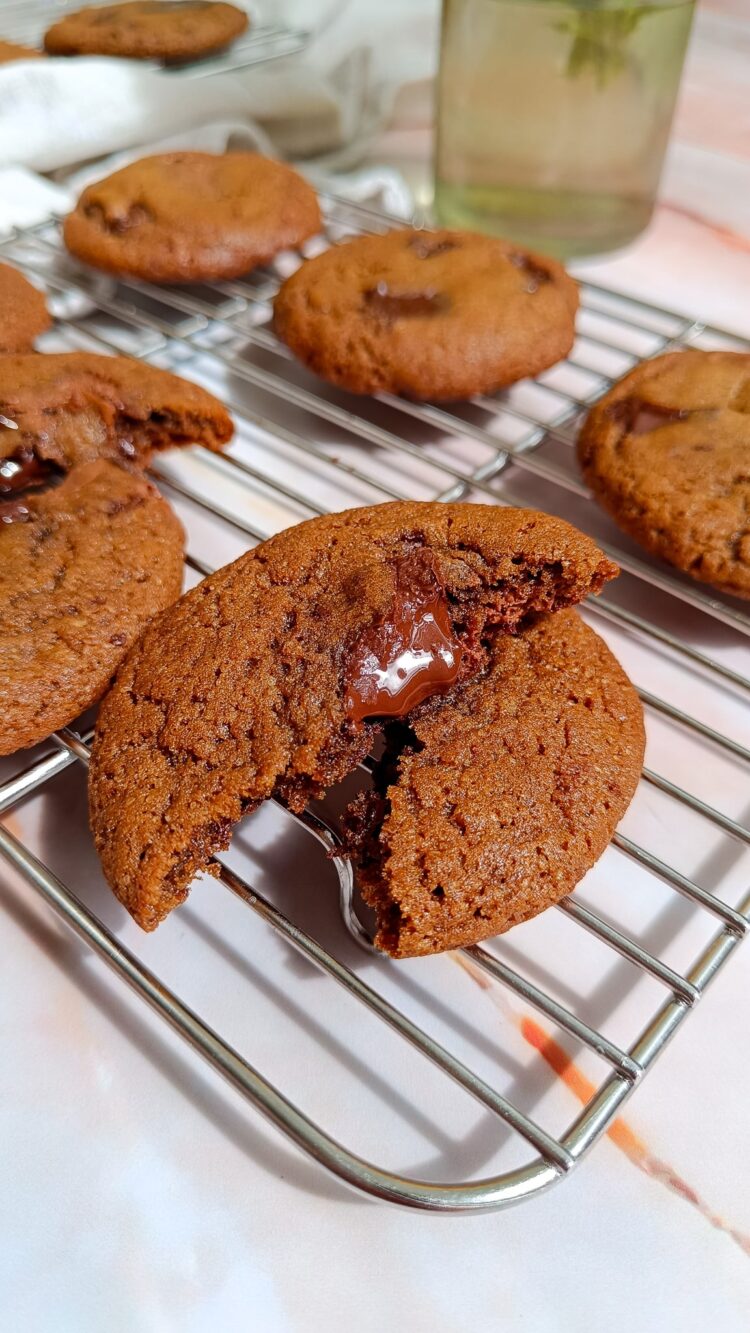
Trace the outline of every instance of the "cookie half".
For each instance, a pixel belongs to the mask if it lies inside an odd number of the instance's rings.
[[[634,688],[604,642],[572,611],[543,616],[516,636],[498,634],[492,639],[484,672],[445,701],[434,700],[411,714],[409,725],[390,728],[384,757],[374,772],[374,791],[360,795],[345,816],[346,845],[356,864],[363,895],[377,913],[377,946],[396,958],[422,955],[467,945],[502,932],[535,915],[568,894],[606,848],[638,785],[645,743],[641,706]]]
[[[206,281],[239,276],[270,260],[283,249],[296,247],[320,229],[320,212],[314,190],[295,170],[279,162],[248,151],[224,153],[176,152],[144,158],[87,187],[63,224],[65,246],[78,258],[106,272],[166,283]]]
[[[8,754],[40,742],[54,729],[70,722],[101,696],[124,653],[150,619],[179,596],[182,585],[184,533],[178,519],[154,486],[143,477],[112,461],[99,459],[77,467],[57,487],[38,495],[25,494],[22,500],[0,500],[0,754]]]
[[[698,580],[737,597],[750,598],[750,354],[693,350],[662,355],[637,367],[593,406],[579,435],[578,454],[585,479],[620,527],[648,550]]]
[[[44,41],[46,52],[56,55],[105,55],[176,62],[199,58],[224,49],[248,28],[248,17],[245,11],[218,0],[131,0],[125,3],[103,6],[88,6],[63,17],[47,31]]]
[[[417,399],[456,400],[494,391],[551,366],[571,351],[578,300],[577,287],[558,262],[529,252],[503,240],[462,231],[420,231],[405,229],[343,242],[302,265],[281,287],[274,304],[274,329],[305,366],[333,384],[361,395],[385,390]]]
[[[484,506],[400,502],[318,518],[281,533],[205,580],[148,628],[123,665],[99,712],[90,772],[91,825],[106,877],[117,895],[142,927],[152,929],[187,896],[191,880],[229,840],[238,818],[275,794],[297,811],[352,769],[370,750],[385,716],[407,712],[432,694],[458,688],[487,667],[487,636],[514,630],[528,613],[550,611],[576,603],[618,572],[589,539],[561,520],[531,511]]]
[[[85,353],[63,353],[46,355],[11,355],[0,357],[0,419],[0,459],[43,459],[66,471],[72,466],[98,458],[125,459],[144,467],[154,451],[194,442],[214,451],[222,448],[234,432],[231,419],[223,405],[202,387],[154,366],[125,357],[114,357]]]
[[[51,318],[47,309],[44,295],[19,272],[10,266],[0,263],[0,353],[30,350],[38,336],[45,332],[51,325]]]

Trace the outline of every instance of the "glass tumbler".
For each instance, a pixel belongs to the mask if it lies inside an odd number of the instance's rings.
[[[435,213],[440,224],[501,234],[563,258],[616,249],[633,239],[647,224],[653,209],[693,15],[694,0],[443,0],[441,54],[438,80],[435,167]]]

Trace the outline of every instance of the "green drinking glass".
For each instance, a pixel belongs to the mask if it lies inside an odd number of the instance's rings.
[[[441,54],[437,88],[437,125],[435,159],[435,213],[440,224],[500,234],[561,257],[586,255],[619,248],[637,236],[649,222],[656,196],[694,10],[691,0],[443,0]]]

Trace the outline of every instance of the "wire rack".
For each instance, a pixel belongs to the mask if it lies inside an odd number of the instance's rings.
[[[86,348],[145,357],[218,389],[235,413],[238,441],[221,459],[200,449],[160,458],[154,473],[188,524],[187,581],[209,573],[213,565],[199,554],[202,524],[222,529],[241,550],[292,522],[342,506],[399,498],[534,504],[564,515],[597,538],[625,571],[614,588],[585,608],[597,627],[640,652],[640,690],[650,730],[662,728],[666,755],[673,737],[687,738],[695,758],[685,786],[655,767],[646,767],[638,793],[656,793],[678,822],[673,859],[620,831],[607,855],[634,864],[647,889],[681,901],[702,933],[699,955],[691,965],[676,966],[669,948],[658,949],[576,892],[545,917],[566,918],[572,956],[592,942],[627,973],[629,987],[650,980],[651,1005],[637,1032],[615,1041],[555,984],[537,984],[529,954],[503,955],[503,939],[461,951],[471,967],[555,1027],[571,1050],[604,1063],[604,1072],[575,1121],[554,1132],[443,1043],[388,998],[388,979],[401,964],[366,957],[368,980],[321,943],[243,876],[222,861],[219,883],[284,941],[495,1117],[523,1151],[521,1164],[480,1179],[423,1180],[377,1165],[348,1148],[289,1099],[156,975],[40,856],[39,850],[0,824],[0,854],[84,942],[249,1103],[323,1167],[365,1194],[416,1208],[452,1212],[499,1208],[537,1193],[565,1176],[598,1140],[745,935],[750,918],[750,892],[721,896],[715,884],[680,869],[679,845],[693,828],[732,855],[750,844],[743,817],[697,795],[703,755],[726,765],[729,789],[743,790],[750,754],[726,720],[746,704],[750,681],[743,673],[750,623],[748,609],[654,562],[620,536],[587,493],[574,464],[572,446],[583,410],[638,359],[683,346],[749,348],[750,344],[690,319],[584,282],[576,347],[561,365],[496,397],[479,396],[455,409],[411,403],[384,393],[369,401],[332,391],[299,368],[270,330],[270,303],[279,281],[301,261],[292,253],[241,281],[175,289],[113,280],[79,266],[62,250],[57,223],[48,221],[0,243],[1,254],[44,288],[57,319],[46,350]],[[58,774],[88,762],[90,727],[60,730],[29,760],[22,756],[0,791],[0,811],[5,815],[36,794],[53,791]],[[325,232],[304,248],[307,256],[352,233],[386,230],[394,220],[362,205],[324,195]],[[355,940],[370,948],[347,862],[336,861],[343,918]],[[312,809],[299,819],[283,812],[320,850],[336,846],[332,824]]]
[[[274,59],[295,54],[303,50],[310,40],[310,33],[305,29],[286,25],[275,20],[265,21],[262,14],[250,8],[251,26],[230,47],[214,56],[178,65],[168,65],[163,68],[182,77],[198,78],[237,71]],[[41,49],[45,31],[68,12],[74,12],[83,6],[76,0],[8,0],[0,5],[0,38]],[[112,0],[92,0],[96,4],[110,4]],[[148,61],[142,63],[157,67],[161,62]]]

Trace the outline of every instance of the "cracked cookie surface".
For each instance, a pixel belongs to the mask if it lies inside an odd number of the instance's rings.
[[[143,928],[152,929],[187,896],[192,877],[227,845],[237,819],[274,795],[297,811],[353,769],[368,754],[382,727],[377,705],[349,708],[373,632],[381,650],[394,623],[394,601],[403,591],[402,570],[429,562],[429,587],[421,603],[428,614],[439,589],[450,631],[460,649],[458,672],[448,672],[441,687],[442,708],[488,664],[488,639],[514,631],[530,613],[555,611],[578,602],[618,572],[589,539],[561,520],[533,511],[475,505],[400,502],[320,517],[280,533],[208,578],[152,623],[127,657],[99,710],[89,783],[91,824],[104,872],[115,893]],[[418,666],[424,644],[416,643],[411,654]]]
[[[0,730],[0,755],[34,745],[99,699],[123,655],[151,617],[178,598],[182,586],[183,529],[168,504],[140,472],[153,450],[196,441],[217,449],[230,437],[233,424],[221,404],[199,387],[141,362],[83,354],[0,356]]]
[[[52,321],[47,309],[43,293],[30,283],[20,272],[8,265],[0,263],[0,353],[21,352],[30,350],[36,338],[50,327]]]
[[[170,63],[202,57],[223,49],[248,28],[248,17],[245,11],[220,0],[126,0],[121,4],[88,6],[66,15],[48,29],[44,42],[47,53],[57,55],[107,55],[138,59],[159,59]]]
[[[577,286],[556,261],[531,253],[503,240],[462,231],[423,231],[403,229],[379,236],[360,237],[335,246],[305,264],[282,285],[274,304],[274,329],[307,368],[339,387],[361,394],[389,391],[415,399],[456,400],[494,391],[551,366],[571,350],[578,299]]]
[[[0,755],[35,745],[58,727],[67,724],[97,700],[113,674],[123,654],[149,619],[179,596],[182,584],[183,530],[168,504],[148,480],[107,459],[78,466],[59,486],[28,502],[26,521],[4,525],[0,513],[0,700]]]
[[[206,153],[176,152],[144,158],[87,187],[63,224],[65,246],[80,259],[107,272],[163,283],[184,283],[240,276],[272,259],[280,250],[296,247],[320,229],[320,214],[315,191],[296,171],[282,163],[251,152]]]
[[[737,597],[750,598],[750,354],[690,350],[660,356],[637,367],[602,398],[589,413],[578,440],[578,454],[585,479],[621,528],[648,550],[698,580]]]

